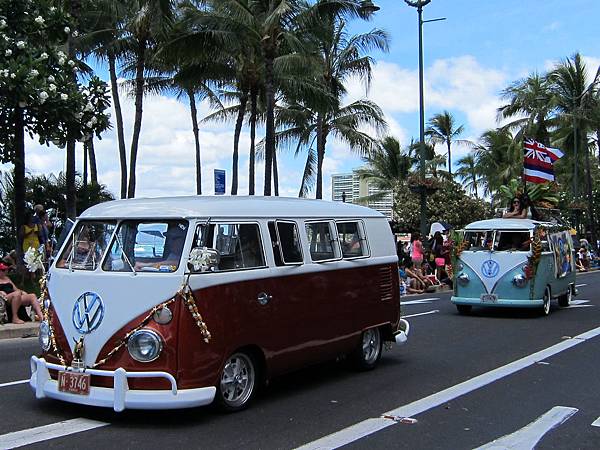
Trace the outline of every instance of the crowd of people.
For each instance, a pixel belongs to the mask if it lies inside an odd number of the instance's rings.
[[[24,307],[29,306],[32,310],[34,320],[41,320],[42,316],[41,308],[36,295],[19,288],[14,282],[18,260],[17,251],[13,249],[4,256],[0,263],[0,324],[4,312],[7,320],[14,324],[21,324],[30,317]],[[47,261],[53,250],[51,235],[53,226],[43,205],[37,204],[33,209],[26,212],[22,227],[18,230],[20,239],[22,243],[22,256],[31,249],[38,251],[42,254],[43,259]],[[31,281],[35,277],[34,273],[29,272]]]
[[[452,281],[448,274],[448,270],[451,263],[451,247],[446,232],[437,231],[427,240],[424,246],[420,232],[411,233],[410,242],[397,241],[397,251],[399,263],[399,272],[401,287],[401,293],[413,293],[417,294],[429,291],[434,291],[440,287],[452,287]]]

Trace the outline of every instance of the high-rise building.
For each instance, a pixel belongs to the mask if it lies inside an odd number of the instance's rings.
[[[357,203],[357,199],[376,194],[382,191],[374,186],[366,180],[361,180],[355,168],[351,173],[335,174],[332,175],[332,201],[344,201],[348,203]],[[375,201],[370,201],[365,205],[380,212],[385,215],[388,219],[392,220],[392,214],[393,196],[392,192],[386,192],[382,199]]]

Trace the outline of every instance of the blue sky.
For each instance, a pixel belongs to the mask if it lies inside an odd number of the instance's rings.
[[[558,61],[578,52],[583,55],[592,77],[600,63],[598,20],[600,16],[600,0],[434,0],[424,8],[424,19],[446,17],[445,21],[424,24],[425,118],[448,109],[465,128],[463,139],[477,140],[483,131],[496,126],[495,111],[501,103],[498,93],[510,83],[535,71],[546,72]],[[369,23],[352,23],[350,28],[355,34],[376,27],[387,31],[392,39],[388,54],[375,53],[376,64],[369,96],[383,108],[392,133],[405,145],[418,136],[418,56],[417,12],[401,0],[382,0],[376,2],[381,8]],[[187,102],[167,97],[150,97],[145,100],[140,150],[138,157],[138,197],[195,194],[194,146]],[[230,185],[233,124],[201,124],[201,141],[204,169],[203,191],[209,195],[213,190],[212,171],[216,168],[227,170],[227,191]],[[116,195],[119,185],[119,167],[114,129],[96,144],[100,180]],[[361,164],[360,158],[350,153],[342,143],[331,141],[328,147],[324,165],[324,198],[330,199],[331,174],[349,171]],[[64,166],[64,151],[54,148],[40,147],[33,142],[28,142],[26,166],[33,173],[59,172]],[[280,195],[297,196],[305,155],[298,160],[285,153],[280,156]],[[243,129],[240,150],[240,194],[247,193],[249,130]],[[131,99],[122,99],[124,106],[127,145],[129,149],[134,108]],[[355,79],[349,85],[348,101],[364,97],[364,87]],[[464,147],[453,149],[453,162],[468,151]],[[257,176],[257,193],[262,193],[262,170],[259,166]],[[202,118],[210,112],[203,104],[199,114]]]

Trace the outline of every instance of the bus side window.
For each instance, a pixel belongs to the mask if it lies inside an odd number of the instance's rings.
[[[277,233],[275,227],[275,222],[270,221],[268,224],[269,233],[275,262],[276,266],[283,266],[284,264],[282,260]]]
[[[343,258],[355,258],[369,255],[364,234],[358,222],[336,222],[339,239],[341,245]]]
[[[314,261],[323,261],[336,259],[336,253],[334,247],[334,239],[330,225],[330,222],[312,222],[306,224],[306,230],[308,238],[310,250],[311,258]]]
[[[303,262],[301,243],[297,226],[295,222],[278,221],[276,222],[269,222],[268,224],[276,265],[279,266],[290,264],[297,264]]]

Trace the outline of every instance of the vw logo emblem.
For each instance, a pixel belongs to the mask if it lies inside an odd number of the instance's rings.
[[[72,318],[73,324],[78,331],[83,334],[88,334],[97,328],[103,320],[104,310],[104,305],[101,298],[98,294],[91,292],[85,292],[76,301],[73,309]]]
[[[492,278],[496,276],[498,273],[500,268],[498,263],[496,261],[492,260],[488,260],[483,263],[481,267],[481,271],[484,276],[488,278]]]

